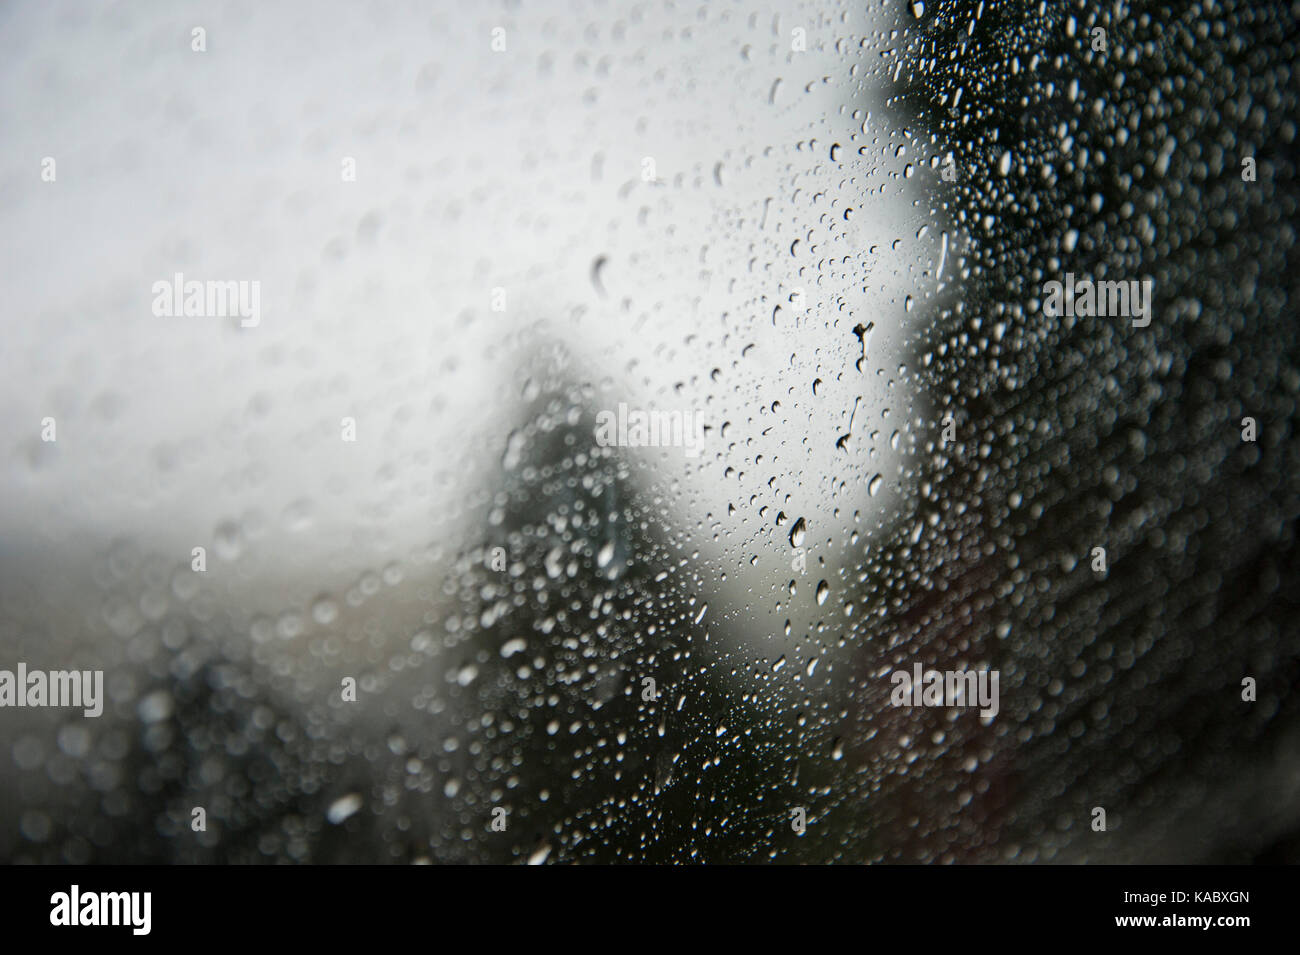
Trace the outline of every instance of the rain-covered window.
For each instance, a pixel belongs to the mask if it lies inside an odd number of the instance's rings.
[[[0,14],[0,184],[3,317],[0,441],[0,860],[32,862],[1074,862],[1298,860],[1297,550],[1296,10],[1280,2],[782,2],[9,4]]]

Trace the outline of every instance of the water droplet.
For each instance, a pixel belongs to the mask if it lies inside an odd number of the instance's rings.
[[[170,693],[165,690],[158,690],[143,698],[137,706],[137,713],[143,723],[156,723],[166,719],[172,714],[174,707],[173,699]]]
[[[527,865],[539,865],[544,864],[551,852],[551,846],[547,843],[543,843],[531,853],[527,861]]]
[[[615,545],[613,540],[606,542],[601,548],[597,555],[597,564],[598,568],[603,569],[607,567],[613,558],[615,550]]]
[[[351,793],[334,801],[327,810],[327,820],[333,824],[340,824],[360,810],[363,804],[362,797],[356,793]]]
[[[313,604],[311,610],[312,618],[320,625],[327,626],[333,623],[338,617],[339,611],[337,603],[331,598],[327,596],[321,596]]]
[[[217,556],[226,561],[234,561],[241,555],[243,546],[243,536],[242,531],[238,524],[231,521],[220,523],[214,530],[214,549]]]

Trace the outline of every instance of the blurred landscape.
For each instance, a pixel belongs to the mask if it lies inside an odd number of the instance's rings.
[[[1296,123],[1297,6],[1224,3],[502,4],[13,3],[0,10],[0,207],[4,212],[0,539],[0,668],[103,669],[108,700],[98,720],[60,709],[0,708],[0,860],[15,863],[1294,863],[1300,860],[1300,490]],[[891,707],[889,673],[915,664],[1000,671],[1000,714]],[[1044,315],[1038,290],[1063,273],[1155,280],[1154,320]],[[262,318],[154,316],[151,286],[179,272],[204,280],[260,282]],[[701,417],[704,450],[599,446],[595,420],[620,403]]]

